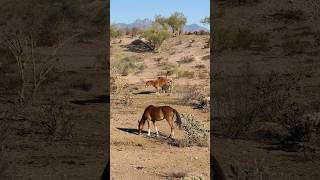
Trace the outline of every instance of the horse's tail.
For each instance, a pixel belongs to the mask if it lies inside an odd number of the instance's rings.
[[[176,117],[176,122],[175,120],[176,125],[180,128],[178,129],[181,129],[182,123],[180,115],[174,108],[173,111],[175,113]]]

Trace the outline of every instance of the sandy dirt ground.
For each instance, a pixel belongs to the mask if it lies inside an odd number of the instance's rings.
[[[201,122],[209,130],[210,112],[196,109],[189,105],[181,103],[181,99],[186,88],[196,84],[200,85],[206,89],[205,93],[209,94],[209,48],[202,49],[209,37],[208,35],[199,36],[193,35],[183,35],[179,37],[170,38],[163,43],[160,53],[144,52],[134,52],[127,49],[125,45],[130,44],[136,38],[127,37],[123,37],[120,44],[118,39],[111,42],[111,61],[117,61],[121,57],[136,56],[142,58],[146,67],[141,73],[124,77],[129,84],[126,90],[132,98],[132,104],[125,106],[120,102],[122,95],[111,95],[110,144],[111,174],[111,179],[173,179],[175,174],[184,174],[185,177],[198,176],[208,179],[210,174],[209,167],[209,147],[178,147],[167,144],[171,141],[168,137],[170,133],[170,128],[166,120],[157,122],[157,126],[160,132],[160,136],[156,138],[153,126],[151,128],[151,137],[147,136],[145,131],[143,135],[137,135],[138,121],[141,117],[145,108],[149,105],[168,105],[174,108],[181,114],[193,114],[197,121]],[[192,56],[196,59],[192,62],[180,65],[185,70],[196,72],[193,78],[177,78],[173,75],[168,77],[174,80],[174,90],[173,94],[169,96],[166,94],[155,95],[153,87],[145,87],[144,81],[157,78],[163,71],[155,59],[160,57],[166,61],[166,64],[178,65],[177,61],[186,56]],[[184,130],[175,129],[176,140],[184,138]],[[204,64],[202,71],[193,67],[198,64]],[[195,41],[190,48],[185,48],[193,38]],[[205,77],[200,79],[197,73],[205,73]],[[147,124],[143,129],[147,131]],[[208,57],[203,61],[204,55]]]

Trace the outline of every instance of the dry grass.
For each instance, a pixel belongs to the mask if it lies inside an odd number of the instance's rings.
[[[184,139],[179,139],[173,142],[171,142],[171,146],[172,145],[180,147],[188,147],[192,146],[207,147],[209,146],[209,131],[204,129],[204,126],[198,121],[194,120],[194,117],[190,114],[188,115],[182,115],[181,119],[182,121],[182,126],[186,134]]]
[[[146,67],[142,59],[135,56],[130,56],[132,57],[125,57],[119,60],[115,59],[112,59],[111,62],[111,68],[116,68],[118,72],[121,76],[127,76],[130,74],[132,74],[141,73]]]
[[[77,80],[72,82],[71,85],[72,88],[77,89],[88,92],[89,91],[92,89],[93,85],[94,84],[90,81],[89,81],[85,78],[78,78]]]
[[[281,47],[286,55],[292,55],[305,53],[311,46],[311,43],[307,41],[297,40],[284,40],[286,41],[282,42]]]
[[[190,63],[196,60],[195,59],[195,58],[191,56],[185,56],[181,58],[182,59],[176,62],[180,64],[185,64]]]
[[[269,16],[274,20],[277,21],[281,21],[286,23],[290,23],[292,22],[304,20],[304,12],[301,10],[291,10],[287,9],[287,10],[282,9],[277,12]]]
[[[5,123],[1,122],[0,123],[0,180],[3,177],[5,172],[8,167],[8,164],[5,158],[5,141],[7,138],[9,134],[9,130],[7,125]]]
[[[41,112],[39,115],[40,122],[43,128],[46,132],[47,138],[49,141],[64,140],[68,140],[72,137],[74,124],[72,117],[74,116],[71,113],[71,107],[65,103],[55,102],[57,101],[51,100],[46,105],[42,105],[41,108]]]

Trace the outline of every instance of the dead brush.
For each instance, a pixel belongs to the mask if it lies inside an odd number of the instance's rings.
[[[108,55],[105,53],[100,53],[98,54],[97,54],[95,58],[96,58],[97,68],[101,69],[105,71],[109,70],[108,69],[109,63],[110,61],[106,58],[108,58]]]
[[[176,62],[180,64],[185,64],[190,63],[196,60],[195,59],[193,56],[185,56],[183,57],[182,58],[182,59]]]
[[[39,115],[40,121],[40,123],[45,131],[46,131],[46,136],[47,140],[51,141],[64,140],[69,140],[71,137],[72,139],[74,123],[72,118],[73,116],[71,112],[72,111],[72,107],[65,103],[63,103],[57,102],[53,100],[49,100],[49,103],[46,104],[41,106],[41,111]]]
[[[77,89],[88,92],[89,91],[91,90],[93,86],[92,82],[89,81],[85,78],[78,78],[78,79],[72,82],[71,85],[72,88]]]
[[[133,99],[132,95],[131,95],[128,93],[126,93],[120,101],[121,104],[126,107],[132,105],[133,101]]]
[[[9,132],[8,125],[2,122],[0,122],[0,179],[3,175],[4,176],[5,171],[7,170],[8,166],[7,160],[5,159],[6,155],[5,148],[5,142],[8,136],[9,136]]]
[[[117,70],[116,69],[112,69],[110,75],[110,94],[113,95],[117,95],[119,94],[128,87],[128,84],[126,79],[120,75],[119,74]]]
[[[267,180],[272,179],[273,176],[272,175],[270,170],[264,165],[263,160],[262,162],[258,162],[256,159],[254,162],[254,165],[250,166],[246,165],[243,167],[241,167],[235,163],[230,165],[231,175],[230,177],[233,179],[238,180]]]
[[[182,122],[182,126],[185,132],[185,136],[183,139],[179,140],[179,139],[174,142],[171,144],[179,147],[188,147],[192,146],[207,147],[209,146],[209,130],[205,130],[203,125],[198,121],[197,122],[191,114],[185,115],[182,114],[181,117]]]
[[[191,86],[187,86],[186,91],[185,90],[182,94],[181,102],[182,104],[186,104],[196,106],[200,105],[201,100],[205,98],[206,97],[203,92],[204,90],[199,88],[195,85]]]

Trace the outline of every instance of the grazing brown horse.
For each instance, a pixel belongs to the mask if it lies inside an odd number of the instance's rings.
[[[174,137],[174,123],[173,119],[174,115],[176,116],[176,120],[175,122],[178,127],[181,128],[181,124],[182,124],[180,116],[178,112],[174,109],[169,106],[157,106],[149,105],[145,110],[140,121],[138,121],[138,127],[139,135],[140,135],[144,125],[147,120],[148,124],[148,136],[150,136],[150,122],[152,121],[155,128],[156,134],[158,137],[159,135],[158,130],[156,125],[155,124],[156,121],[158,121],[166,119],[169,124],[171,128],[171,132],[169,137],[175,138]]]
[[[167,86],[171,87],[172,81],[173,80],[171,80],[166,77],[159,77],[155,80],[150,80],[146,82],[146,87],[151,86],[153,86],[156,90],[156,94],[159,94],[161,90],[164,90],[162,89],[167,87]],[[171,92],[171,89],[170,90]]]

